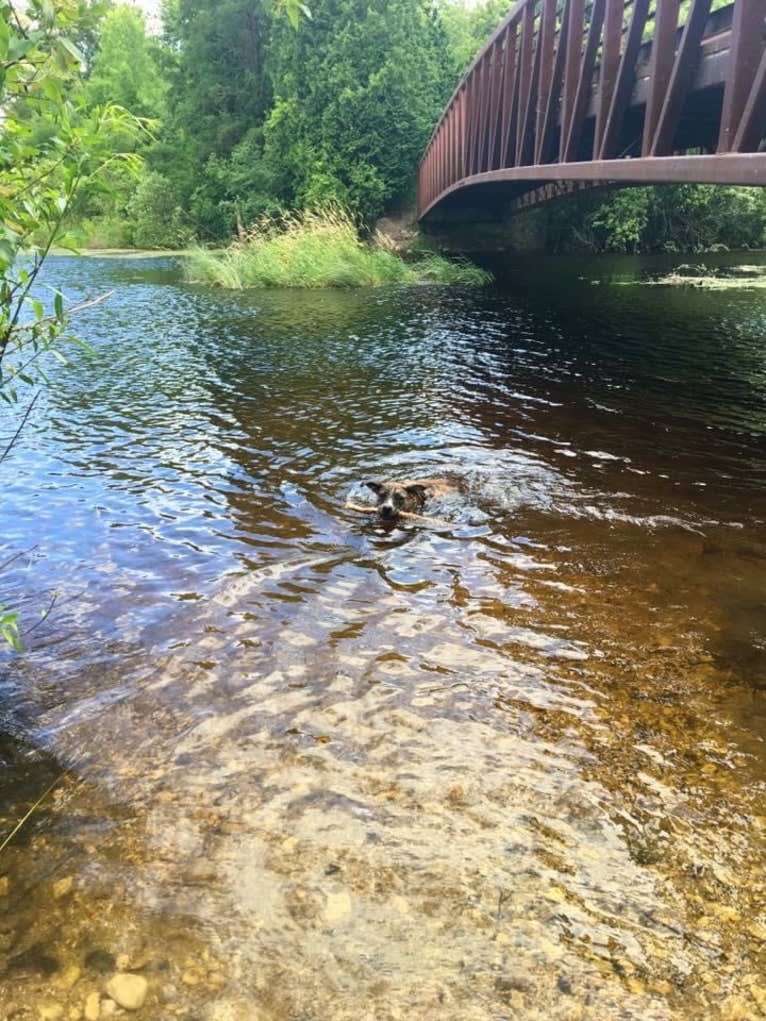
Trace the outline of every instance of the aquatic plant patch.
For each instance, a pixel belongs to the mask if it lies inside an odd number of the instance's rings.
[[[380,238],[363,241],[351,216],[341,209],[331,208],[262,219],[223,252],[213,253],[199,247],[184,258],[185,277],[191,282],[211,284],[229,289],[264,288],[346,288],[400,284],[435,283],[479,287],[491,282],[491,275],[466,261],[454,262],[435,254],[428,254],[417,262],[407,262]]]
[[[644,283],[652,285],[693,287],[707,290],[758,289],[766,289],[766,266],[744,265],[719,269],[710,269],[703,265],[697,266],[683,265],[673,272],[657,278],[644,281]]]

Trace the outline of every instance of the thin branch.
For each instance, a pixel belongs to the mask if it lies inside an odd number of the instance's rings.
[[[22,633],[25,636],[31,633],[44,623],[50,615],[58,599],[58,593],[54,593],[49,604],[47,609],[42,613],[40,618],[36,623],[25,629]]]
[[[13,2],[9,3],[10,9],[19,31],[24,38],[28,40],[28,32],[26,27],[22,23],[19,15]]]
[[[2,464],[15,444],[32,411],[35,404],[40,394],[39,390],[31,400],[27,408],[17,429],[0,457],[0,464]]]
[[[11,555],[10,557],[0,564],[0,570],[1,572],[17,560],[26,555],[31,553],[38,548],[37,544],[27,549],[19,551]]]
[[[0,364],[5,354],[9,341],[17,326],[19,316],[24,303],[28,296],[45,259],[48,255],[65,217],[69,211],[72,196],[75,194],[82,175],[80,174],[75,179],[58,218],[55,222],[42,252],[37,254],[35,258],[35,266],[18,301],[7,330],[0,340]]]
[[[49,786],[18,822],[0,844],[0,855],[4,851],[17,834],[23,827],[42,804],[48,795],[69,775],[68,769],[58,776]]]
[[[64,310],[62,314],[64,318],[68,318],[85,310],[95,306],[110,298],[114,294],[114,290],[110,290],[93,299],[87,299]],[[44,324],[60,322],[60,318],[56,315],[51,315],[41,319],[13,328],[13,334],[29,331],[35,329]]]
[[[450,523],[437,518],[399,510],[396,515],[403,518],[422,521],[441,526],[449,526]],[[379,512],[377,507],[363,506],[347,501],[344,508],[357,512],[371,515],[375,515]]]

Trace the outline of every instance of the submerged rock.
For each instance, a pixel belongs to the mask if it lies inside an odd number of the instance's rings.
[[[352,912],[352,902],[349,893],[344,891],[339,893],[334,893],[328,894],[325,907],[324,914],[325,921],[331,924],[339,922],[349,917]]]
[[[67,967],[61,974],[57,976],[54,983],[56,987],[65,990],[71,990],[79,980],[81,976],[81,970],[78,966],[73,964]]]
[[[52,891],[54,900],[59,900],[70,894],[72,892],[74,885],[74,880],[72,876],[67,876],[55,881],[52,887]]]
[[[98,992],[92,992],[86,999],[84,1007],[84,1015],[85,1021],[98,1021],[100,1014],[100,996]]]
[[[210,1005],[204,1015],[205,1021],[261,1021],[262,1016],[254,1005],[244,1000],[222,1000]]]
[[[127,1010],[134,1011],[138,1010],[144,1005],[148,992],[148,981],[142,976],[126,973],[117,973],[106,983],[106,992],[119,1006]]]
[[[64,1007],[58,1004],[51,1004],[40,1007],[39,1012],[40,1021],[60,1021],[64,1016]]]

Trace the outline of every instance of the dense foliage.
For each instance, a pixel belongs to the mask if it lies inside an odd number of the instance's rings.
[[[152,82],[160,72],[166,88],[153,85],[143,94],[143,112],[163,122],[147,158],[147,174],[135,194],[120,193],[122,219],[133,244],[177,246],[193,235],[203,241],[227,238],[263,213],[331,202],[345,203],[369,223],[389,204],[412,199],[418,158],[453,82],[444,33],[432,0],[316,0],[308,6],[259,0],[171,0],[165,6],[163,46],[147,39],[133,44]],[[111,58],[103,44],[117,26],[117,7],[104,24],[108,32],[94,58],[92,77],[103,81]],[[141,17],[133,10],[118,17],[121,28]],[[124,99],[123,77],[118,94]]]
[[[477,4],[468,4],[456,0],[441,4],[440,13],[447,39],[448,53],[454,78],[456,83],[473,60],[482,46],[493,33],[512,5],[506,0],[490,0]]]
[[[724,248],[758,248],[766,245],[766,189],[694,185],[625,188],[606,193],[598,191],[551,206],[546,214],[548,243],[553,250],[588,250],[598,252],[701,252]]]
[[[311,206],[333,201],[348,205],[369,223],[392,202],[413,200],[416,165],[453,82],[444,65],[444,38],[435,9],[422,0],[316,0],[312,5],[313,21],[304,23],[297,34],[277,25],[271,50],[274,102],[264,128],[264,157],[266,180],[271,194],[286,205]]]

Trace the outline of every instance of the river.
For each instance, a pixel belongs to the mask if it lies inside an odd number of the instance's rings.
[[[0,652],[0,839],[46,794],[0,857],[0,1012],[14,1018],[110,1016],[105,984],[116,970],[146,977],[149,994],[135,1017],[155,1021],[502,1021],[510,1018],[659,1019],[766,1017],[766,587],[766,290],[654,286],[651,275],[682,260],[524,260],[503,285],[475,292],[423,286],[350,292],[228,293],[184,284],[172,260],[54,258],[46,275],[73,299],[113,288],[114,295],[75,323],[93,351],[50,369],[50,381],[3,471],[2,560],[2,603],[22,609],[27,653]],[[427,508],[439,520],[383,529],[343,505],[363,499],[365,479],[456,473],[468,491]]]

